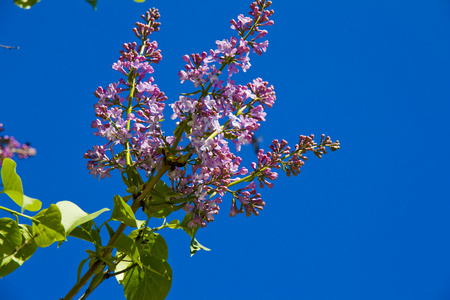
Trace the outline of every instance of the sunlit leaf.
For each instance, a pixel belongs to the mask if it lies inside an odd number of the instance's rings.
[[[37,248],[37,246],[30,233],[31,229],[30,225],[19,225],[13,220],[5,218],[0,220],[0,278],[5,276],[12,272],[23,264],[27,260],[30,258]]]
[[[111,218],[114,220],[119,221],[123,223],[128,226],[136,228],[141,226],[144,221],[140,221],[136,220],[136,219],[133,212],[131,208],[128,204],[124,202],[120,196],[116,195],[113,199],[114,202],[114,206]]]
[[[22,236],[18,225],[15,220],[8,218],[0,218],[0,241],[1,249],[0,247],[2,253],[9,254],[13,252],[16,248],[21,245],[22,240]]]
[[[120,273],[120,272],[127,269],[129,267],[134,263],[129,256],[125,256],[116,266],[115,273],[119,273],[115,275],[115,277],[119,284],[123,284],[123,280],[125,273],[126,272]],[[116,256],[122,255],[122,253],[121,252],[117,252]]]
[[[14,220],[7,218],[2,218],[0,221],[0,278],[10,273],[16,269],[21,265],[13,260],[13,255],[16,250],[16,248],[20,246],[22,242],[22,236],[18,224]]]
[[[166,225],[170,228],[173,229],[177,229],[181,228],[180,223],[180,221],[176,219],[172,220],[169,224]]]
[[[33,221],[33,234],[36,242],[39,247],[46,247],[57,241],[65,240],[66,236],[65,233],[65,229],[61,221],[61,213],[59,209],[55,204],[51,204],[49,208],[45,209],[40,212],[34,217],[38,222]]]
[[[201,250],[210,251],[210,249],[202,245],[194,238],[193,237],[191,241],[190,248],[191,256],[193,256],[197,251]]]
[[[3,186],[4,188],[2,192],[7,194],[14,202],[22,208],[22,213],[25,209],[31,211],[37,211],[41,209],[41,203],[39,200],[28,197],[23,194],[23,190],[22,183],[20,178],[16,172],[16,163],[12,160],[8,158],[4,158],[1,170],[1,175]]]
[[[74,203],[69,201],[61,201],[56,204],[61,212],[62,218],[61,224],[62,223],[65,229],[66,235],[67,235],[76,227],[87,222],[92,220],[102,213],[109,210],[108,207],[91,214],[88,214],[85,212]]]

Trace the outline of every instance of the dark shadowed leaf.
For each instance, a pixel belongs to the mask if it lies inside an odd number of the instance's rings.
[[[172,271],[169,264],[164,260],[154,257],[149,254],[147,254],[142,257],[142,266],[136,266],[124,274],[123,284],[126,300],[140,300],[144,299],[149,300],[161,300],[165,299],[171,288],[172,276]]]
[[[118,251],[119,252],[127,254],[133,261],[134,262],[139,262],[140,258],[139,253],[136,246],[135,240],[129,237],[124,234],[121,234],[115,243],[114,246]]]
[[[189,213],[187,214],[186,214],[181,223],[180,226],[189,236],[193,238],[199,228],[199,226],[195,227],[189,227],[188,225],[191,220],[193,214]]]
[[[96,248],[101,245],[101,239],[98,231],[94,228],[93,229],[94,221],[90,221],[85,223],[75,228],[71,231],[69,235],[74,237],[88,241],[96,245]]]
[[[157,183],[149,193],[151,197],[148,198],[145,203],[145,207],[144,211],[149,217],[164,218],[170,215],[171,213],[180,209],[184,206],[187,201],[184,197],[183,199],[184,194],[172,191],[161,179]]]
[[[86,2],[90,4],[93,8],[95,11],[97,7],[97,5],[96,7],[97,3],[97,0],[86,0]]]

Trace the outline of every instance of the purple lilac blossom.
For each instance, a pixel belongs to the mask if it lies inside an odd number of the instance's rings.
[[[106,89],[99,87],[94,94],[100,100],[94,106],[97,118],[90,126],[98,131],[93,134],[106,138],[108,142],[100,146],[94,146],[93,150],[88,150],[84,157],[90,159],[88,166],[90,173],[101,178],[110,177],[109,172],[113,169],[123,170],[126,163],[126,150],[131,154],[133,165],[150,173],[161,161],[161,156],[156,150],[163,144],[161,126],[160,122],[163,118],[164,102],[167,98],[154,82],[154,78],[147,75],[154,73],[151,63],[158,63],[162,58],[156,42],[150,42],[147,37],[153,32],[159,30],[158,15],[158,10],[152,9],[143,17],[147,24],[137,23],[133,31],[142,42],[142,46],[135,43],[124,44],[119,60],[111,66],[128,78],[109,85]],[[123,96],[130,91],[133,91],[133,95]],[[120,151],[115,150],[115,146],[121,146]]]
[[[11,158],[17,155],[19,159],[25,159],[36,155],[36,149],[32,147],[27,143],[21,144],[12,136],[3,135],[5,136],[0,136],[0,166],[1,166],[4,158]],[[3,123],[0,123],[0,132],[4,131]]]
[[[148,36],[159,29],[159,12],[152,8],[143,18],[145,23],[137,23],[133,31],[143,44],[139,46],[135,43],[124,44],[119,60],[111,66],[126,78],[109,85],[106,89],[99,87],[95,93],[99,100],[95,107],[97,120],[93,121],[91,127],[97,130],[94,134],[106,138],[107,143],[86,152],[85,157],[89,159],[88,166],[90,173],[101,178],[110,177],[110,170],[117,169],[123,172],[126,166],[145,171],[149,175],[161,169],[163,165],[170,166],[168,173],[172,191],[182,194],[186,200],[182,207],[190,216],[189,227],[204,227],[219,213],[222,200],[227,193],[233,195],[230,216],[241,213],[258,215],[265,205],[256,189],[256,179],[260,188],[267,186],[271,188],[279,174],[272,169],[281,169],[289,175],[297,175],[306,158],[305,153],[310,151],[320,158],[327,147],[334,151],[339,148],[339,141],[332,142],[329,137],[322,136],[320,144],[315,143],[312,136],[302,136],[292,151],[285,141],[274,140],[268,153],[261,149],[257,154],[257,161],[251,164],[251,171],[241,165],[242,159],[231,151],[231,147],[239,153],[242,145],[251,143],[255,133],[266,119],[266,108],[271,108],[276,100],[274,87],[259,77],[244,85],[237,84],[230,78],[241,70],[245,72],[251,67],[249,54],[251,49],[259,55],[267,50],[268,40],[260,41],[268,32],[261,27],[273,25],[273,21],[269,19],[274,12],[268,9],[272,2],[264,0],[257,0],[250,5],[250,16],[239,15],[237,21],[231,20],[231,28],[236,31],[238,36],[216,42],[217,47],[206,52],[182,56],[186,66],[178,74],[181,83],[191,81],[196,91],[180,95],[177,101],[170,105],[173,111],[171,119],[178,122],[173,136],[166,136],[161,127],[166,97],[149,75],[155,73],[151,63],[158,63],[162,58],[156,42],[150,42]],[[245,186],[234,191],[232,186],[245,183]]]

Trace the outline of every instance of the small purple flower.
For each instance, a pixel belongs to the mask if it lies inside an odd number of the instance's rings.
[[[21,144],[12,136],[3,135],[5,136],[0,136],[0,166],[1,166],[4,158],[12,158],[16,153],[19,159],[25,159],[36,155],[36,149],[30,146],[27,143]],[[4,131],[3,123],[0,123],[0,132]]]

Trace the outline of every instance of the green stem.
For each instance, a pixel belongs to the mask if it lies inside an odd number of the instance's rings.
[[[227,189],[228,188],[241,183],[244,182],[249,182],[251,181],[259,175],[257,174],[271,167],[267,166],[266,166],[255,172],[250,174],[245,177],[235,181],[227,185]],[[301,153],[302,155],[303,151],[304,150],[300,149],[298,151],[288,154],[281,158],[282,162],[283,161],[288,158],[289,158],[295,154],[295,153],[300,155]],[[217,192],[213,192],[210,196],[210,198],[211,198],[218,193]],[[318,147],[319,146],[315,146],[314,149]]]
[[[237,117],[238,116],[242,114],[243,112],[247,107],[247,106],[251,104],[250,102],[249,104],[245,105],[240,109],[238,111],[235,116]],[[218,132],[216,129],[207,139],[208,140],[214,138],[216,135],[217,137]],[[230,122],[230,120],[228,120],[221,126],[221,130],[223,130]]]
[[[260,15],[256,21],[255,21],[250,29],[245,36],[245,37],[242,38],[245,40],[247,40],[249,36],[253,31],[259,22],[261,16]]]
[[[92,265],[80,279],[72,288],[62,300],[70,300],[80,291],[83,286],[87,284],[91,277],[99,272],[102,272],[104,265],[102,261],[99,259],[92,264]],[[131,206],[133,213],[135,213],[141,205],[141,200],[143,200],[160,179],[170,168],[164,164],[163,166],[153,178],[146,185],[146,187],[140,196],[135,200]],[[124,231],[128,225],[121,223],[118,228],[110,239],[102,255],[103,258],[109,258],[114,248],[115,243],[119,237]]]
[[[133,76],[133,80],[131,84],[132,84],[129,96],[127,112],[127,116],[132,113],[133,106],[132,105],[132,101],[134,97],[135,87],[135,82],[136,78],[137,77]],[[126,162],[127,166],[130,166],[132,163],[130,149],[130,143],[128,139],[127,138],[126,145]],[[130,129],[131,124],[131,120],[128,120],[126,126],[128,132]],[[130,72],[132,72],[135,70],[131,69]]]
[[[135,263],[126,268],[120,271],[113,273],[106,273],[105,275],[105,279],[107,279],[113,276],[115,276],[126,272],[132,269],[138,265],[139,264]]]
[[[37,222],[39,221],[34,218],[21,213],[15,211],[7,208],[5,207],[0,206],[0,209],[8,212],[16,216],[21,216],[29,219],[33,221]]]
[[[135,91],[136,78],[137,74],[133,74],[133,79],[132,79],[130,92],[128,98],[127,116],[132,113],[133,109],[132,101],[134,97]],[[130,149],[130,143],[128,139],[127,138],[126,145],[126,163],[129,167],[132,163]],[[130,129],[131,124],[131,120],[128,120],[126,126],[128,132]],[[144,43],[141,48],[140,53],[141,57],[144,52],[145,48]],[[134,68],[130,69],[130,74],[134,72]]]
[[[184,130],[185,129],[181,128],[179,135],[177,135],[172,147],[170,148],[174,151],[175,151],[178,145],[178,144],[182,137],[183,136]],[[186,123],[182,122],[184,123],[180,123],[179,126],[185,127],[186,125]],[[175,129],[174,133],[176,131]]]

